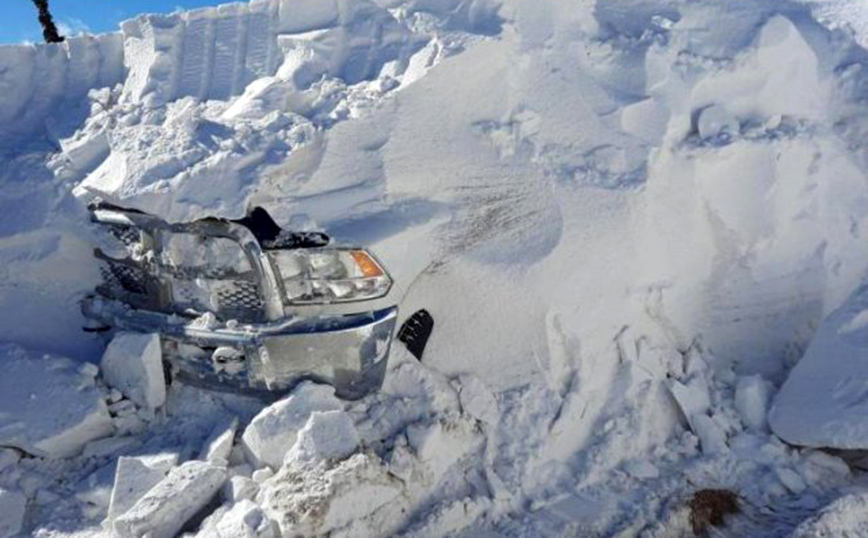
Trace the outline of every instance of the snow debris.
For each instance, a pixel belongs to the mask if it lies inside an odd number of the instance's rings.
[[[234,444],[236,431],[238,427],[239,421],[237,417],[233,417],[226,422],[217,425],[204,444],[198,459],[214,463],[223,462],[228,463],[232,449]]]
[[[280,534],[276,524],[266,516],[261,508],[253,502],[247,499],[242,499],[229,508],[224,508],[219,509],[205,520],[195,538],[279,538]]]
[[[7,344],[0,346],[0,354],[3,358],[4,372],[0,379],[0,391],[3,403],[3,411],[0,415],[0,446],[14,447],[33,455],[55,458],[69,457],[79,453],[88,442],[112,434],[112,424],[102,394],[95,388],[83,386],[79,382],[82,375],[71,360],[47,355],[40,357],[19,347]]]
[[[844,495],[824,508],[816,515],[803,522],[790,534],[788,538],[813,538],[817,537],[842,538],[853,536],[862,536],[868,534],[868,495],[864,492],[858,492]]]
[[[0,488],[0,538],[9,538],[21,532],[24,520],[27,503],[26,497],[21,493]]]
[[[259,483],[250,478],[243,476],[232,476],[225,484],[222,491],[223,498],[228,502],[236,503],[244,499],[254,499],[258,493],[260,489]]]
[[[222,485],[226,477],[226,468],[199,461],[190,461],[172,469],[165,477],[155,485],[126,512],[115,519],[112,523],[112,530],[116,538],[137,538],[147,535],[153,538],[173,538],[182,528],[186,522],[209,502]]]
[[[313,412],[305,425],[297,434],[297,440],[284,459],[284,465],[302,465],[319,460],[326,459],[341,460],[354,453],[359,444],[359,437],[351,418],[345,411],[339,411]]]
[[[464,412],[486,424],[493,425],[497,424],[499,417],[498,406],[496,398],[489,388],[480,380],[473,376],[461,376],[458,381],[458,391],[461,407]]]
[[[14,465],[18,463],[21,459],[21,454],[18,450],[11,448],[0,448],[0,472],[1,472]]]
[[[735,405],[741,416],[746,426],[756,431],[766,431],[768,427],[767,416],[771,398],[774,389],[771,383],[765,380],[760,375],[741,377],[736,385],[735,400]]]
[[[106,521],[109,525],[116,519],[129,511],[151,488],[164,479],[167,473],[173,465],[171,461],[155,461],[144,458],[132,457],[120,457],[117,462],[113,488],[111,494]]]
[[[150,409],[155,409],[163,405],[166,397],[165,380],[163,369],[161,346],[159,334],[145,334],[121,332],[116,334],[104,352],[101,363],[101,367],[105,381],[110,386],[119,390],[137,405]],[[114,410],[114,414],[121,414]]]
[[[723,142],[728,142],[739,133],[739,122],[728,112],[724,106],[718,105],[712,105],[700,111],[697,129],[700,136],[705,139]]]
[[[277,522],[283,536],[303,536],[324,535],[338,531],[356,521],[368,517],[382,507],[388,504],[401,494],[402,488],[400,482],[389,474],[379,459],[375,455],[360,453],[336,463],[325,461],[309,466],[286,465],[273,477],[264,483],[257,499],[267,515]]]
[[[429,424],[415,424],[408,427],[406,436],[421,466],[429,481],[443,475],[447,469],[464,456],[481,440],[475,425],[468,420],[454,420],[445,419]]]
[[[255,417],[246,428],[242,436],[243,446],[252,464],[260,467],[266,465],[274,469],[279,469],[287,452],[295,444],[298,432],[305,426],[312,413],[316,411],[331,411],[343,409],[343,403],[334,396],[334,387],[306,382],[301,384],[287,397],[266,408]]]
[[[264,467],[264,468],[256,470],[252,473],[251,478],[257,483],[261,485],[273,476],[274,476],[274,471],[268,467]]]

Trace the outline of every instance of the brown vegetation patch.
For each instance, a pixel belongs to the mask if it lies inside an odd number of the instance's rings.
[[[739,512],[738,497],[733,491],[721,489],[704,489],[696,492],[689,503],[690,511],[690,520],[695,536],[704,536],[709,526],[723,526],[725,516]]]

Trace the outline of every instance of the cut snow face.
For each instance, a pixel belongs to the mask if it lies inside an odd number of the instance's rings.
[[[864,286],[856,290],[851,297],[820,326],[816,336],[776,397],[769,421],[774,432],[789,443],[803,446],[826,447],[845,449],[865,449],[868,445],[868,425],[864,419],[868,410],[868,329],[868,292]]]

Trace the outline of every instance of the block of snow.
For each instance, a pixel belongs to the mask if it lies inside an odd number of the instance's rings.
[[[77,369],[77,365],[68,359],[33,354],[13,345],[2,345],[0,349],[0,360],[3,364],[3,374],[0,379],[0,445],[15,447],[34,455],[55,458],[77,455],[88,442],[111,434],[113,426],[103,396],[96,388],[79,384],[82,375]]]
[[[693,421],[694,416],[702,415],[707,413],[710,407],[710,398],[707,384],[702,377],[697,376],[692,378],[687,384],[674,380],[670,381],[669,388],[671,393],[691,428],[695,431],[696,428]]]
[[[776,473],[782,484],[792,493],[798,495],[802,493],[807,487],[803,478],[796,472],[792,469],[788,468],[777,468]]]
[[[822,323],[804,354],[776,395],[769,416],[769,424],[773,432],[788,443],[803,446],[848,449],[868,449],[868,423],[865,419],[868,408],[868,337],[868,327],[864,322],[864,313],[868,308],[868,287],[861,286],[845,302]]]
[[[226,421],[217,425],[210,436],[206,440],[199,456],[200,460],[212,462],[228,462],[232,450],[239,421],[236,416]]]
[[[251,478],[240,476],[232,476],[225,484],[222,491],[223,497],[226,501],[237,502],[243,499],[254,499],[260,489],[259,484]]]
[[[141,406],[151,409],[159,407],[165,402],[166,394],[160,339],[157,333],[147,334],[120,332],[112,340],[104,352],[101,363],[101,367],[105,381],[110,386],[119,390],[132,401]]]
[[[311,461],[327,459],[343,459],[354,453],[360,442],[358,433],[350,416],[345,411],[327,411],[325,412],[313,412],[304,427],[299,432],[295,443],[290,451],[286,455],[284,464],[303,465]]]
[[[769,404],[773,388],[771,383],[765,380],[760,376],[756,375],[740,378],[736,386],[735,399],[735,405],[741,416],[745,426],[756,431],[767,431],[767,417]]]
[[[27,499],[22,493],[3,489],[0,489],[0,538],[8,538],[18,534],[22,528],[26,509]]]
[[[263,483],[269,479],[274,476],[274,471],[268,467],[264,467],[253,472],[251,476],[252,479],[259,484]]]
[[[703,453],[711,455],[725,453],[728,449],[725,433],[709,415],[702,414],[692,416],[692,421],[694,432],[699,439]]]
[[[277,522],[283,536],[321,536],[346,526],[352,522],[369,516],[401,495],[402,487],[400,480],[392,476],[376,456],[360,452],[334,465],[329,462],[320,462],[316,465],[283,467],[278,473],[264,484],[257,499],[267,515]]]
[[[258,466],[269,465],[273,470],[280,467],[286,454],[295,443],[298,431],[303,428],[314,411],[330,411],[343,409],[343,403],[334,396],[334,389],[329,386],[310,383],[303,383],[296,388],[292,394],[264,409],[253,419],[242,435],[242,443],[246,453],[252,464]]]
[[[699,133],[702,138],[711,140],[734,136],[739,133],[739,122],[728,112],[726,108],[720,105],[712,105],[700,111],[697,126]]]
[[[461,406],[464,412],[477,419],[490,425],[495,425],[499,420],[499,413],[497,400],[489,388],[480,380],[474,376],[462,376],[460,380],[459,397]]]
[[[243,499],[229,508],[221,508],[203,522],[201,529],[194,538],[279,538],[279,532],[276,523],[266,516],[263,510],[251,500]]]
[[[115,474],[114,486],[111,493],[106,521],[110,523],[125,513],[154,486],[166,476],[166,471],[150,467],[141,460],[134,457],[121,457],[118,461]]]
[[[225,481],[227,470],[223,467],[200,461],[191,461],[171,470],[168,475],[151,488],[131,509],[116,519],[111,525],[115,538],[139,538],[147,535],[151,538],[173,538],[190,518],[209,503]]]

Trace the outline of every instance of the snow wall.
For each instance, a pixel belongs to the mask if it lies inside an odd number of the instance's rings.
[[[4,97],[0,106],[0,148],[7,152],[13,141],[61,127],[55,124],[46,125],[46,120],[54,115],[59,106],[80,103],[90,89],[116,85],[124,80],[123,56],[123,36],[119,33],[94,36],[82,36],[69,38],[61,44],[53,45],[48,44],[0,46],[0,91]]]

